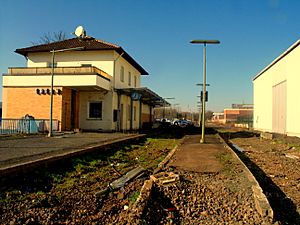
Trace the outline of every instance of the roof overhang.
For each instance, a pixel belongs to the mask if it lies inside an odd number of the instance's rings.
[[[125,94],[126,95],[131,96],[136,93],[140,95],[140,100],[145,103],[154,107],[159,107],[170,106],[171,104],[157,94],[151,90],[145,87],[140,87],[142,88],[132,88],[116,89],[117,92],[121,94]]]

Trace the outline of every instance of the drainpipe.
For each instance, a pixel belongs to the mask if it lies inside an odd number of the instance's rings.
[[[130,131],[134,130],[133,129],[133,100],[131,96],[130,97],[130,102],[131,106],[130,109],[131,107],[130,114]]]
[[[153,109],[152,105],[148,106],[150,107],[149,122],[152,123],[152,107]]]
[[[121,98],[121,94],[117,92],[117,104],[118,110],[117,115],[116,130],[119,131],[121,130],[120,125],[121,125],[120,122],[120,114]],[[113,69],[113,84],[112,91],[114,97],[114,93],[116,89],[116,65],[115,65],[117,60],[125,53],[123,51],[115,60],[114,58]]]
[[[142,129],[142,102],[140,99],[139,104],[140,102],[139,107],[139,129]]]
[[[118,91],[117,94],[117,102],[118,106],[116,107],[118,107],[117,116],[117,120],[116,124],[117,128],[117,131],[120,131],[121,129],[121,117],[120,119],[121,113],[120,115],[121,111],[120,113],[121,105],[121,95]]]

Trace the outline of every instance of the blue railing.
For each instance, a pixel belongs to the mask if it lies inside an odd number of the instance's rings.
[[[49,119],[7,119],[4,118],[0,119],[0,134],[13,134],[22,133],[27,134],[44,133],[49,131]],[[59,129],[59,121],[57,120],[53,120],[52,130],[54,131],[58,131]]]

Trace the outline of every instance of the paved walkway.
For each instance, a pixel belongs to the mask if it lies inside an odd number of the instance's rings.
[[[185,139],[178,149],[168,165],[172,167],[176,167],[176,168],[188,171],[207,173],[215,173],[221,170],[223,166],[218,158],[221,153],[226,152],[224,145],[219,139],[218,136],[209,134],[205,136],[207,141],[203,144],[200,143],[200,135],[190,135],[185,137]]]
[[[62,155],[70,154],[76,152],[82,151],[93,148],[113,142],[121,141],[126,139],[135,137],[135,134],[109,133],[79,133],[75,134],[67,134],[50,138],[43,136],[15,137],[0,137],[0,172],[4,169],[48,158],[54,157],[58,155]]]

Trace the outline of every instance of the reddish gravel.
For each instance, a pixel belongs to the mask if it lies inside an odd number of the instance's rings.
[[[277,135],[275,139],[271,140],[263,139],[250,132],[232,132],[230,141],[240,147],[245,153],[240,155],[254,174],[262,187],[274,211],[275,220],[282,224],[300,224],[300,144],[300,139],[295,137],[289,137]]]

